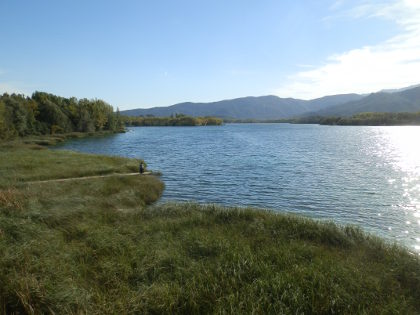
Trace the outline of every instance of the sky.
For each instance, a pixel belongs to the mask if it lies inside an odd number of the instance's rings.
[[[248,96],[273,95],[309,99],[335,94],[352,93],[368,93],[385,89],[400,88],[420,83],[420,0],[228,0],[122,0],[118,1],[104,0],[0,0],[0,92],[31,94],[35,91],[43,91],[66,97],[99,98],[122,110],[127,109],[166,106],[185,101],[206,102]]]

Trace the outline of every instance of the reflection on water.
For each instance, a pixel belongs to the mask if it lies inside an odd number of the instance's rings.
[[[317,218],[333,220],[340,223],[361,225],[365,229],[420,251],[420,127],[358,127],[274,124],[232,124],[219,127],[165,127],[131,128],[128,133],[106,138],[77,140],[66,143],[63,147],[82,151],[144,158],[152,169],[161,170],[166,186],[163,200],[194,200],[198,202],[270,208],[280,211],[290,211]]]
[[[407,219],[405,222],[407,228],[404,232],[406,235],[413,234],[410,238],[415,240],[414,248],[420,252],[420,237],[415,237],[419,235],[420,225],[420,133],[420,129],[417,127],[390,127],[386,128],[377,128],[378,139],[376,147],[376,153],[385,161],[391,165],[398,175],[397,178],[390,178],[388,182],[395,190],[400,191],[405,201],[404,204],[394,205],[402,210]],[[413,229],[408,228],[413,225]]]
[[[420,136],[418,127],[387,127],[385,128],[378,129],[379,136],[383,137],[382,145],[386,149],[381,149],[387,153],[387,158],[391,161],[393,161],[394,167],[398,168],[409,175],[408,180],[418,180],[420,176]]]

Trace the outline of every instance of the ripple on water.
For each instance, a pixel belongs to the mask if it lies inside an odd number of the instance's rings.
[[[60,147],[86,152],[118,155],[145,159],[151,169],[162,171],[166,189],[162,200],[194,200],[198,202],[270,208],[280,211],[290,211],[318,218],[332,220],[341,223],[360,225],[369,231],[399,242],[420,251],[420,147],[417,140],[420,133],[420,127],[346,127],[276,124],[229,124],[221,127],[166,127],[130,128],[127,133],[99,139],[82,139],[68,142]]]

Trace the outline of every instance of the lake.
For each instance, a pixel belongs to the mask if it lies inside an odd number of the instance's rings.
[[[407,246],[420,253],[420,127],[377,127],[274,124],[229,124],[222,126],[192,127],[145,127],[129,128],[127,133],[101,138],[91,138],[69,141],[57,148],[145,159],[149,169],[161,171],[166,187],[162,200],[189,201],[227,205],[252,206],[300,214],[314,218],[331,220],[337,223],[359,225],[365,230]]]

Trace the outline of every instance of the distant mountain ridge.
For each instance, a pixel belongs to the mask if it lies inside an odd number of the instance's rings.
[[[293,99],[282,99],[275,96],[263,96],[259,97],[247,97],[208,103],[193,103],[189,102],[176,104],[168,107],[158,107],[147,109],[140,109],[125,111],[121,114],[136,116],[142,115],[167,116],[174,114],[180,113],[196,117],[199,116],[214,116],[222,118],[227,118],[244,119],[252,117],[256,117],[256,119],[269,119],[272,115],[284,117],[289,117],[301,114],[306,111],[304,101]]]
[[[418,85],[413,85],[411,86],[398,89],[384,89],[378,92],[392,93],[403,92],[403,91],[415,88],[420,87],[420,84],[416,84]]]
[[[282,98],[272,95],[256,97],[246,97],[207,103],[195,103],[189,102],[181,103],[165,107],[157,107],[145,109],[136,109],[121,111],[121,114],[131,116],[143,116],[152,115],[158,117],[165,117],[177,114],[183,114],[196,117],[201,116],[213,116],[222,118],[237,119],[253,119],[260,120],[289,118],[305,116],[346,116],[364,112],[415,112],[420,111],[420,85],[417,86],[386,92],[384,91],[367,95],[351,94],[332,95],[310,100],[303,100],[291,98]]]
[[[346,103],[339,105],[332,106],[316,111],[304,114],[307,116],[314,115],[323,116],[349,116],[364,112],[386,112],[390,113],[401,112],[416,112],[420,111],[420,86],[409,89],[402,89],[401,92],[395,92],[391,93],[387,92],[383,92],[373,93],[359,100]]]

